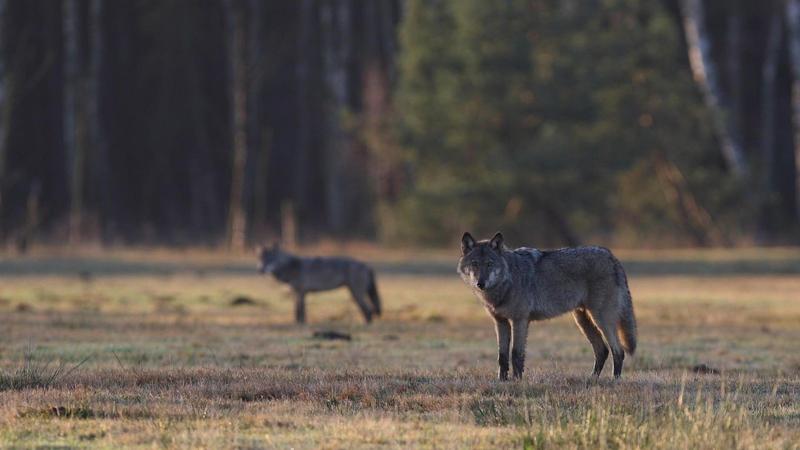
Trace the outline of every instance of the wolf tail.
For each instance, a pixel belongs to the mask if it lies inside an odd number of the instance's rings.
[[[620,301],[619,305],[620,317],[617,327],[617,333],[624,349],[629,355],[634,355],[637,344],[637,327],[633,307],[631,294],[629,289],[626,275],[620,262],[614,257],[614,265]]]
[[[376,281],[374,272],[370,270],[370,276],[367,288],[367,292],[374,309],[374,314],[380,317],[381,313],[381,301],[377,289]]]

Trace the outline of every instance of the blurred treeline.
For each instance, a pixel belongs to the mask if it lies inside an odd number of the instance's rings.
[[[544,246],[598,241],[620,245],[728,245],[742,242],[797,243],[800,150],[800,1],[654,0],[203,0],[0,0],[0,238],[23,247],[31,241],[188,244],[226,242],[235,247],[278,236],[307,243],[324,237],[449,245],[467,228],[482,235],[502,228],[517,241]]]

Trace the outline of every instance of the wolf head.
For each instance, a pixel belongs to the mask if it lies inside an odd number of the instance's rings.
[[[462,256],[459,262],[458,271],[464,281],[473,288],[482,291],[489,291],[507,279],[508,275],[508,264],[502,255],[505,250],[502,234],[498,232],[491,240],[476,241],[468,232],[463,235],[461,244],[462,250]]]
[[[277,243],[274,243],[271,247],[261,246],[257,249],[258,265],[258,269],[261,274],[270,273],[282,265],[285,261],[289,260],[289,254],[280,249]]]

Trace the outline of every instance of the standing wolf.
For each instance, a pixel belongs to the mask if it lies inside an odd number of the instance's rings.
[[[571,311],[577,325],[592,345],[596,359],[593,374],[599,376],[611,349],[613,358],[615,379],[621,375],[625,351],[632,356],[636,347],[636,324],[631,297],[622,265],[608,249],[600,247],[567,248],[550,251],[522,247],[511,251],[504,246],[502,234],[498,233],[490,240],[477,242],[468,232],[462,236],[462,256],[458,265],[458,271],[463,279],[473,290],[495,322],[498,345],[499,378],[505,380],[508,375],[510,345],[514,378],[521,378],[523,372],[527,332],[530,321],[548,319]]]
[[[305,294],[311,292],[330,290],[343,286],[347,286],[368,324],[374,315],[378,316],[382,313],[373,270],[364,263],[348,258],[302,258],[283,251],[276,244],[271,248],[262,247],[258,248],[259,268],[260,273],[272,273],[278,280],[291,286],[295,295],[295,318],[298,323],[305,323]]]

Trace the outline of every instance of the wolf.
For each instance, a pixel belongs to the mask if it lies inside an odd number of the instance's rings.
[[[276,243],[271,248],[262,246],[257,249],[259,273],[271,273],[276,279],[291,286],[295,296],[295,319],[297,323],[305,323],[305,295],[310,292],[315,292],[335,289],[346,285],[368,324],[372,318],[381,314],[381,301],[378,293],[374,271],[365,263],[345,257],[316,258],[302,258],[280,249]]]
[[[490,240],[476,241],[468,232],[463,235],[461,243],[462,254],[457,269],[464,282],[471,287],[495,322],[498,348],[498,379],[506,380],[508,376],[510,347],[514,378],[521,378],[523,373],[527,333],[530,321],[546,320],[571,311],[578,327],[592,345],[595,357],[593,376],[599,377],[610,351],[613,357],[613,370],[615,379],[621,376],[625,352],[632,356],[635,352],[637,331],[631,295],[628,287],[626,275],[620,262],[608,249],[601,247],[566,248],[549,251],[523,247],[512,250],[505,247],[503,235],[499,232]]]

